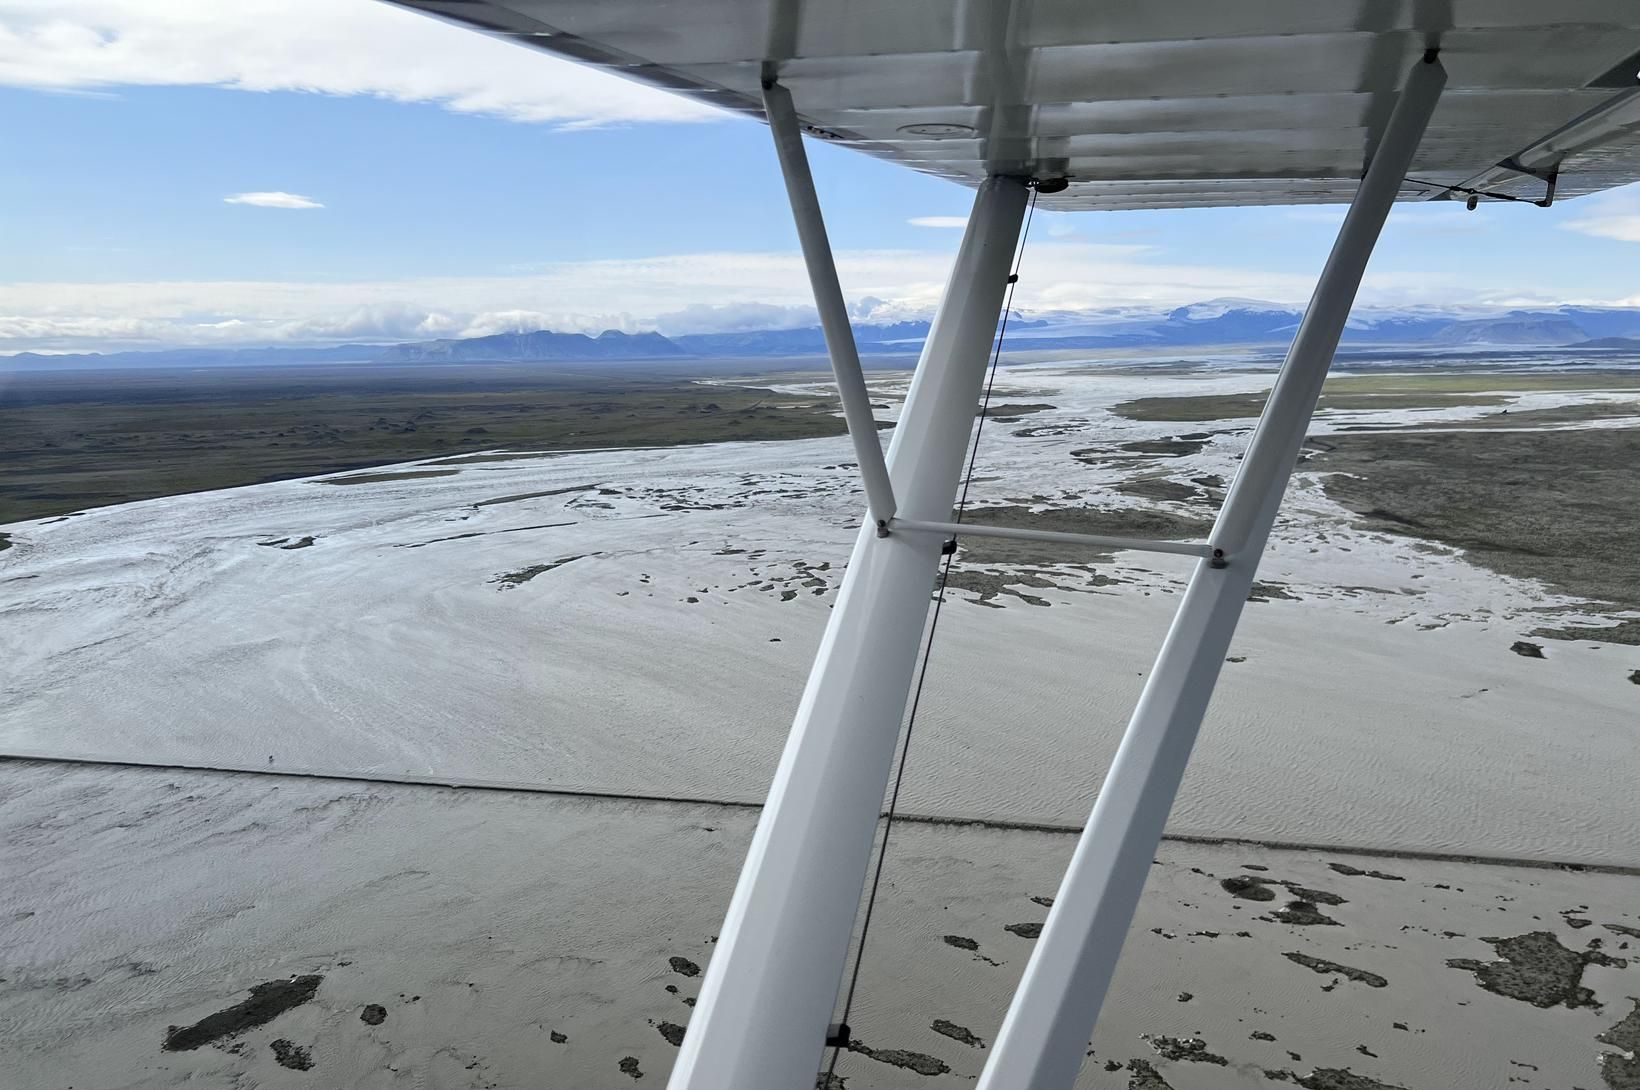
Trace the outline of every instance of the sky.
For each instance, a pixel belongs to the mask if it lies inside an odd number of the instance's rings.
[[[810,324],[813,310],[767,129],[661,92],[370,0],[0,0],[0,352],[426,339],[532,329],[691,332]],[[1168,307],[1229,296],[1298,305],[1307,298],[1343,211],[1334,207],[1039,214],[1024,255],[1017,305],[1036,312]],[[1363,307],[1491,307],[1572,303],[1640,306],[1640,186],[1541,209],[1520,205],[1402,204],[1393,214],[1360,295]],[[929,315],[937,301],[972,194],[967,189],[855,153],[810,142],[810,155],[845,291],[860,318],[877,322]]]

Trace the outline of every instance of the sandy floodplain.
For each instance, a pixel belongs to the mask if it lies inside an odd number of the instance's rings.
[[[534,455],[504,453],[154,500],[7,528],[15,544],[0,557],[0,744],[6,751],[256,768],[438,775],[622,793],[756,802],[762,798],[856,531],[860,499],[844,439]],[[1640,865],[1640,794],[1631,787],[1640,657],[1631,645],[1534,636],[1545,627],[1617,625],[1612,609],[1470,563],[1459,548],[1362,525],[1305,466],[1290,494],[1173,818],[1183,833]],[[964,552],[936,651],[903,805],[914,813],[1076,824],[1083,819],[1188,575],[1188,560],[1134,554],[1068,555],[978,542]],[[998,402],[1056,405],[992,423],[979,452],[973,516],[1157,533],[1200,533],[1247,437],[1247,418],[1213,424],[1134,420],[1109,410],[1132,399],[1258,390],[1265,374],[1135,376],[1030,366],[1006,371]],[[1369,422],[1461,423],[1498,410],[1496,405],[1328,410],[1317,436]],[[1604,397],[1601,392],[1511,393],[1516,411]],[[877,383],[889,406],[900,389],[892,376]],[[1188,498],[1154,499],[1163,487],[1193,490]],[[1541,659],[1510,651],[1519,641],[1539,645]]]
[[[844,439],[639,450],[487,453],[131,504],[9,526],[0,564],[0,750],[16,755],[185,766],[162,769],[8,761],[0,765],[5,884],[0,890],[0,1053],[23,1087],[297,1086],[614,1087],[663,1081],[743,849],[846,561],[862,504]],[[1364,513],[1331,473],[1365,472],[1316,447],[1292,487],[1169,828],[1176,837],[1239,838],[1256,844],[1165,843],[1080,1086],[1157,1090],[1282,1084],[1333,1090],[1635,1086],[1639,939],[1640,795],[1633,788],[1640,652],[1625,635],[1632,607],[1477,563],[1462,543]],[[878,918],[838,1087],[938,1086],[976,1076],[1074,839],[1069,833],[967,824],[975,819],[1073,829],[1084,819],[1188,573],[1188,563],[1128,553],[1069,556],[981,543],[959,553],[908,770]],[[1110,532],[1199,535],[1224,491],[1251,426],[1242,404],[1269,376],[1229,372],[1125,374],[1046,365],[1008,369],[978,459],[972,517]],[[1632,389],[1509,387],[1489,395],[1333,400],[1313,435],[1494,428],[1503,408],[1543,429],[1613,429],[1631,424]],[[496,783],[685,800],[663,803],[298,778],[297,772]],[[1176,420],[1135,400],[1222,398],[1225,416]],[[903,379],[873,382],[891,420]],[[1522,866],[1405,857],[1410,853],[1509,859]]]
[[[0,829],[9,880],[0,892],[0,940],[8,954],[0,1006],[8,1087],[621,1087],[664,1082],[756,812],[692,804],[652,804],[217,773],[6,763],[0,766]],[[1160,852],[1079,1087],[1196,1090],[1277,1085],[1343,1090],[1502,1086],[1634,1086],[1635,998],[1640,992],[1640,917],[1634,876],[1167,842]],[[956,1086],[978,1074],[1074,842],[1069,834],[899,822],[851,1022],[855,1042],[835,1067],[846,1088]]]

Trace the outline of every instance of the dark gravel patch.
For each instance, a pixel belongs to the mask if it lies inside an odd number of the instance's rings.
[[[1090,507],[1063,507],[1034,511],[1021,504],[970,509],[963,517],[964,521],[996,526],[1074,533],[1173,540],[1205,539],[1211,528],[1211,521],[1154,509],[1106,509]],[[1078,549],[1068,554],[1065,545],[991,538],[962,537],[960,557],[967,564],[981,566],[1057,565],[1070,561],[1091,563],[1109,557],[1108,553]]]
[[[969,1046],[982,1049],[986,1047],[983,1040],[966,1028],[944,1019],[935,1019],[931,1025],[931,1029],[935,1032]]]
[[[1322,913],[1314,902],[1306,900],[1292,900],[1284,907],[1271,913],[1269,919],[1295,926],[1341,926],[1339,921]]]
[[[1250,589],[1247,600],[1251,602],[1265,602],[1275,600],[1297,601],[1302,600],[1300,596],[1292,593],[1285,584],[1256,581]]]
[[[1192,485],[1164,478],[1142,478],[1121,483],[1115,489],[1122,494],[1144,499],[1159,501],[1188,503],[1204,499],[1203,491]]]
[[[312,1069],[314,1065],[311,1053],[311,1049],[296,1045],[287,1039],[275,1039],[270,1046],[277,1064],[288,1069],[304,1071]]]
[[[323,979],[318,973],[262,983],[252,987],[248,999],[210,1015],[191,1026],[169,1028],[162,1047],[167,1051],[189,1051],[268,1023],[279,1015],[311,1000]]]
[[[1571,1008],[1599,1006],[1591,990],[1580,985],[1584,967],[1589,964],[1626,968],[1627,961],[1603,953],[1596,949],[1577,951],[1562,946],[1554,934],[1545,930],[1506,938],[1481,938],[1499,954],[1499,961],[1483,962],[1473,959],[1448,959],[1447,966],[1475,973],[1479,987],[1496,994],[1526,1002],[1543,1009],[1561,1005]]]
[[[1154,1050],[1164,1059],[1177,1062],[1182,1061],[1206,1063],[1225,1067],[1229,1063],[1225,1057],[1208,1051],[1207,1044],[1203,1039],[1195,1037],[1183,1038],[1161,1035],[1146,1035],[1146,1039]]]
[[[1171,1086],[1164,1080],[1150,1063],[1141,1059],[1134,1059],[1127,1062],[1130,1074],[1127,1090],[1174,1090]]]
[[[1269,880],[1246,875],[1222,879],[1220,885],[1225,891],[1238,898],[1263,902],[1276,900],[1276,892],[1268,887]]]
[[[1042,411],[1055,410],[1057,406],[1045,403],[1013,403],[988,406],[986,413],[987,417],[1005,419],[1018,417]]]
[[[1344,1069],[1319,1068],[1304,1076],[1292,1075],[1292,1082],[1306,1090],[1407,1090],[1397,1084],[1390,1084]]]
[[[1623,609],[1640,608],[1640,582],[1633,579],[1633,511],[1640,508],[1640,477],[1632,469],[1640,460],[1640,429],[1593,428],[1547,432],[1444,432],[1331,436],[1309,441],[1316,453],[1303,465],[1306,472],[1323,471],[1326,495],[1359,514],[1367,527],[1463,548],[1471,561],[1503,574],[1541,580],[1566,593],[1608,602]],[[1584,630],[1576,638],[1616,641]]]
[[[1616,1047],[1625,1052],[1635,1053],[1640,1051],[1640,1000],[1630,998],[1632,1007],[1628,1015],[1611,1027],[1596,1035],[1596,1040]]]
[[[935,1076],[947,1073],[951,1070],[946,1063],[930,1055],[899,1049],[874,1049],[857,1040],[850,1040],[847,1046],[848,1050],[885,1064],[912,1071],[923,1076]]]
[[[549,563],[531,565],[516,571],[499,574],[489,581],[494,584],[499,584],[499,590],[509,590],[522,585],[539,576],[562,566],[584,558],[584,554],[564,557]]]
[[[1339,975],[1375,988],[1387,988],[1387,979],[1375,973],[1297,952],[1284,952],[1283,957],[1318,973]]]
[[[1362,876],[1389,881],[1405,881],[1404,877],[1380,871],[1362,869],[1346,864],[1336,862],[1327,864],[1330,869],[1339,874],[1347,876]]]

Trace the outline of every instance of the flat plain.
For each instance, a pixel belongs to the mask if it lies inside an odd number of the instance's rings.
[[[254,485],[15,519],[0,557],[0,730],[5,891],[0,891],[0,1047],[25,1086],[617,1086],[663,1078],[860,520],[861,494],[822,377],[783,366],[680,385],[694,446],[509,436]],[[1516,359],[1341,375],[1331,383],[1227,664],[1080,1086],[1120,1088],[1634,1087],[1639,800],[1631,785],[1640,697],[1634,583],[1624,566],[1640,396],[1631,371]],[[834,1087],[953,1086],[977,1071],[1190,567],[1126,551],[1082,555],[973,539],[957,554],[885,874],[885,900]],[[1233,360],[1005,366],[981,437],[968,518],[1096,532],[1199,537],[1228,489],[1269,375]],[[778,414],[762,441],[731,441],[698,420],[748,408]],[[907,376],[883,370],[871,382],[884,427],[895,419]]]

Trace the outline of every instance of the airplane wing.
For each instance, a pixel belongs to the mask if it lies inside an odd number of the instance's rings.
[[[1547,201],[1640,180],[1640,0],[810,0],[394,0],[402,4],[769,122],[868,496],[868,510],[669,1081],[674,1090],[755,1090],[813,1085],[823,1041],[836,1057],[847,1044],[853,984],[840,993],[880,811],[911,690],[942,541],[954,533],[1020,537],[1019,529],[945,522],[960,476],[1029,199],[1062,210],[1350,201],[1312,298],[1215,522],[1145,685],[980,1076],[978,1090],[1059,1090],[1075,1081],[1160,838],[1367,263],[1395,200],[1448,198]],[[805,154],[801,132],[979,189],[885,462]],[[1058,534],[1062,544],[1109,545],[1082,535]]]
[[[789,89],[807,134],[971,186],[990,174],[1067,178],[1065,190],[1041,198],[1042,207],[1063,210],[1338,202],[1350,200],[1390,113],[1401,77],[1426,48],[1437,43],[1450,81],[1402,190],[1401,199],[1467,198],[1468,191],[1541,200],[1553,174],[1562,199],[1640,180],[1640,3],[1630,0],[1267,0],[1255,4],[1212,0],[1099,3],[1084,0],[597,0],[392,0],[399,4],[730,110],[762,117],[761,80],[771,74]]]

